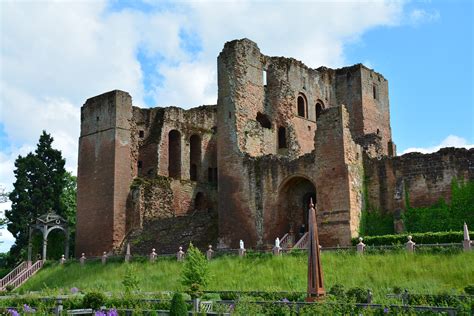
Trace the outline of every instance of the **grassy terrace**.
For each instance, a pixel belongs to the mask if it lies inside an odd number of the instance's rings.
[[[346,288],[357,287],[369,288],[373,291],[375,300],[381,299],[395,287],[407,288],[411,292],[421,293],[462,292],[463,287],[474,283],[474,253],[438,254],[408,254],[404,252],[394,252],[386,254],[371,254],[362,256],[341,252],[323,252],[322,258],[325,286],[328,289],[338,282]],[[224,256],[217,258],[209,263],[212,277],[208,290],[277,291],[305,291],[307,258],[304,253],[279,257],[269,255],[250,257],[242,259],[235,256]],[[53,264],[46,267],[19,289],[19,292],[37,291],[68,292],[70,288],[77,287],[82,291],[97,290],[119,293],[124,290],[122,283],[127,265],[122,262],[111,262],[104,266],[99,262],[89,262],[83,268],[77,263],[70,263],[64,266]],[[171,259],[161,259],[154,263],[144,262],[134,262],[129,264],[138,278],[140,289],[146,292],[169,290],[181,290],[180,277],[183,264]]]

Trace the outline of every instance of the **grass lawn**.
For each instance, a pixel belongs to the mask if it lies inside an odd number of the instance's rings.
[[[357,287],[370,288],[374,294],[374,299],[381,298],[392,291],[395,286],[406,288],[411,292],[421,293],[462,292],[463,287],[474,283],[474,253],[440,254],[408,254],[404,252],[397,252],[385,254],[373,254],[361,256],[349,253],[323,252],[322,261],[325,286],[327,290],[337,283],[341,284],[346,288]],[[225,256],[217,258],[209,263],[212,278],[208,290],[277,291],[306,291],[307,258],[305,254],[299,254],[280,257],[266,256],[242,258],[235,256]],[[30,291],[56,291],[60,289],[67,293],[70,288],[76,287],[83,291],[98,290],[117,293],[124,290],[122,283],[127,264],[114,262],[103,265],[99,262],[90,262],[82,267],[77,263],[70,263],[65,266],[53,265],[46,267],[18,290],[24,293]],[[183,264],[170,259],[161,259],[154,263],[129,263],[139,281],[140,289],[145,292],[169,290],[181,290],[180,277]]]

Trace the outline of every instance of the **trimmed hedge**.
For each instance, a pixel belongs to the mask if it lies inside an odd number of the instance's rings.
[[[363,242],[367,245],[371,246],[394,245],[399,245],[407,243],[407,236],[411,235],[413,237],[413,241],[418,244],[425,244],[448,243],[461,243],[463,240],[463,231],[451,231],[449,232],[438,232],[416,233],[410,234],[408,233],[392,235],[370,236],[365,237],[361,236],[364,238]],[[356,245],[359,241],[358,238],[352,238],[352,245]]]

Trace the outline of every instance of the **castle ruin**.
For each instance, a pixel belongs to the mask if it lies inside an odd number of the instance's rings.
[[[396,228],[401,231],[404,227],[397,219],[403,210],[409,191],[410,205],[423,206],[436,202],[440,197],[449,199],[451,179],[474,179],[474,150],[448,148],[429,155],[414,153],[397,156],[391,133],[388,88],[388,82],[382,75],[360,64],[338,69],[320,68],[312,69],[295,59],[263,55],[255,43],[247,39],[227,42],[218,58],[218,105],[208,105],[186,110],[175,107],[142,109],[132,105],[132,98],[128,93],[116,90],[88,99],[81,110],[81,133],[79,147],[76,252],[94,255],[120,250],[128,240],[136,252],[146,252],[153,248],[162,253],[171,252],[190,241],[202,247],[212,243],[225,248],[236,248],[241,238],[248,247],[264,248],[291,231],[296,232],[306,223],[309,200],[317,201],[319,241],[324,246],[349,245],[352,237],[357,236],[362,209],[371,208],[394,214]]]

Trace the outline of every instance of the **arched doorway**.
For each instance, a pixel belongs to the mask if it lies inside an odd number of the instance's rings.
[[[284,230],[280,232],[280,234],[285,233],[292,229],[297,235],[302,227],[303,223],[305,232],[308,226],[308,213],[309,203],[311,199],[316,203],[316,189],[311,180],[303,176],[293,176],[282,183],[279,190],[278,199],[280,230]]]

